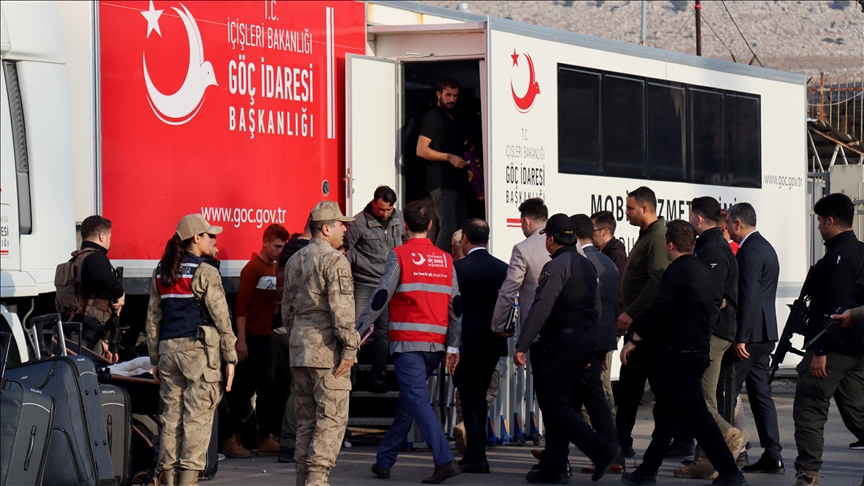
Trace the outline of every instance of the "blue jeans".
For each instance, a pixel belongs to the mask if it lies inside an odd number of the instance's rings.
[[[454,460],[440,421],[432,410],[427,383],[428,377],[437,370],[444,353],[410,352],[408,353],[395,353],[393,357],[395,372],[400,388],[400,392],[393,423],[386,434],[376,456],[377,464],[383,468],[391,468],[396,461],[400,449],[413,421],[416,421],[433,455],[435,468]]]

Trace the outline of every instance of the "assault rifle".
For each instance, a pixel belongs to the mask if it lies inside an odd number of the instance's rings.
[[[857,280],[857,282],[854,289],[852,298],[843,306],[837,310],[834,314],[841,314],[851,308],[862,304],[862,300],[864,300],[864,278]],[[841,322],[826,316],[822,328],[819,332],[810,339],[803,345],[802,349],[806,351],[810,346],[825,334],[836,328]]]
[[[776,372],[788,353],[792,353],[799,356],[804,356],[804,351],[794,348],[791,343],[792,338],[794,334],[799,334],[803,336],[806,328],[808,311],[808,304],[810,300],[810,288],[812,283],[813,269],[815,267],[811,266],[806,277],[798,298],[791,304],[787,304],[791,309],[784,328],[774,352],[771,356],[772,360],[770,368],[770,378],[769,382],[773,380]]]
[[[105,325],[104,329],[108,335],[108,344],[109,350],[115,357],[119,353],[120,343],[120,333],[121,329],[120,324],[120,318],[116,311],[114,311],[110,320]],[[122,286],[124,269],[123,267],[117,267],[114,272],[115,276]]]

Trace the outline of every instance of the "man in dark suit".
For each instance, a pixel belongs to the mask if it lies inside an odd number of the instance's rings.
[[[729,208],[727,214],[727,228],[733,240],[740,245],[736,258],[739,270],[737,329],[733,350],[738,360],[735,364],[735,394],[739,394],[745,382],[747,386],[748,396],[761,445],[764,449],[759,471],[749,471],[745,467],[744,472],[771,472],[780,474],[784,473],[776,409],[771,393],[770,372],[770,354],[774,349],[778,334],[775,306],[779,272],[779,262],[774,248],[756,229],[756,213],[752,206],[747,202],[736,204]]]
[[[486,442],[485,427],[487,412],[486,394],[496,365],[502,356],[507,356],[506,340],[495,335],[492,331],[490,325],[498,296],[498,292],[506,277],[508,265],[489,254],[486,248],[490,232],[488,224],[481,219],[471,219],[464,223],[462,230],[461,248],[466,256],[453,264],[462,294],[463,317],[461,358],[454,375],[455,383],[460,396],[467,439],[467,450],[463,459],[459,463],[463,473],[489,474],[489,466],[485,451]]]

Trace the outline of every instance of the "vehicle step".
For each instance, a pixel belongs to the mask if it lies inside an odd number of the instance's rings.
[[[348,420],[348,426],[391,426],[394,420],[393,418],[383,417],[379,418],[371,417],[353,417]]]
[[[350,396],[353,398],[398,398],[400,392],[396,391],[388,391],[384,393],[375,393],[368,391],[353,391]]]
[[[358,372],[359,371],[370,371],[374,368],[372,364],[359,364],[361,365],[357,365]],[[395,369],[394,365],[392,364],[388,364],[386,369],[388,370],[386,371],[394,371]]]

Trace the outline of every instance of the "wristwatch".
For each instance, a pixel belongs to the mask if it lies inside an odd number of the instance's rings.
[[[822,357],[826,355],[827,354],[823,349],[817,348],[813,348],[813,351],[816,356]]]
[[[236,366],[238,362],[237,360],[231,360],[233,361],[229,361],[228,364],[234,365]]]

